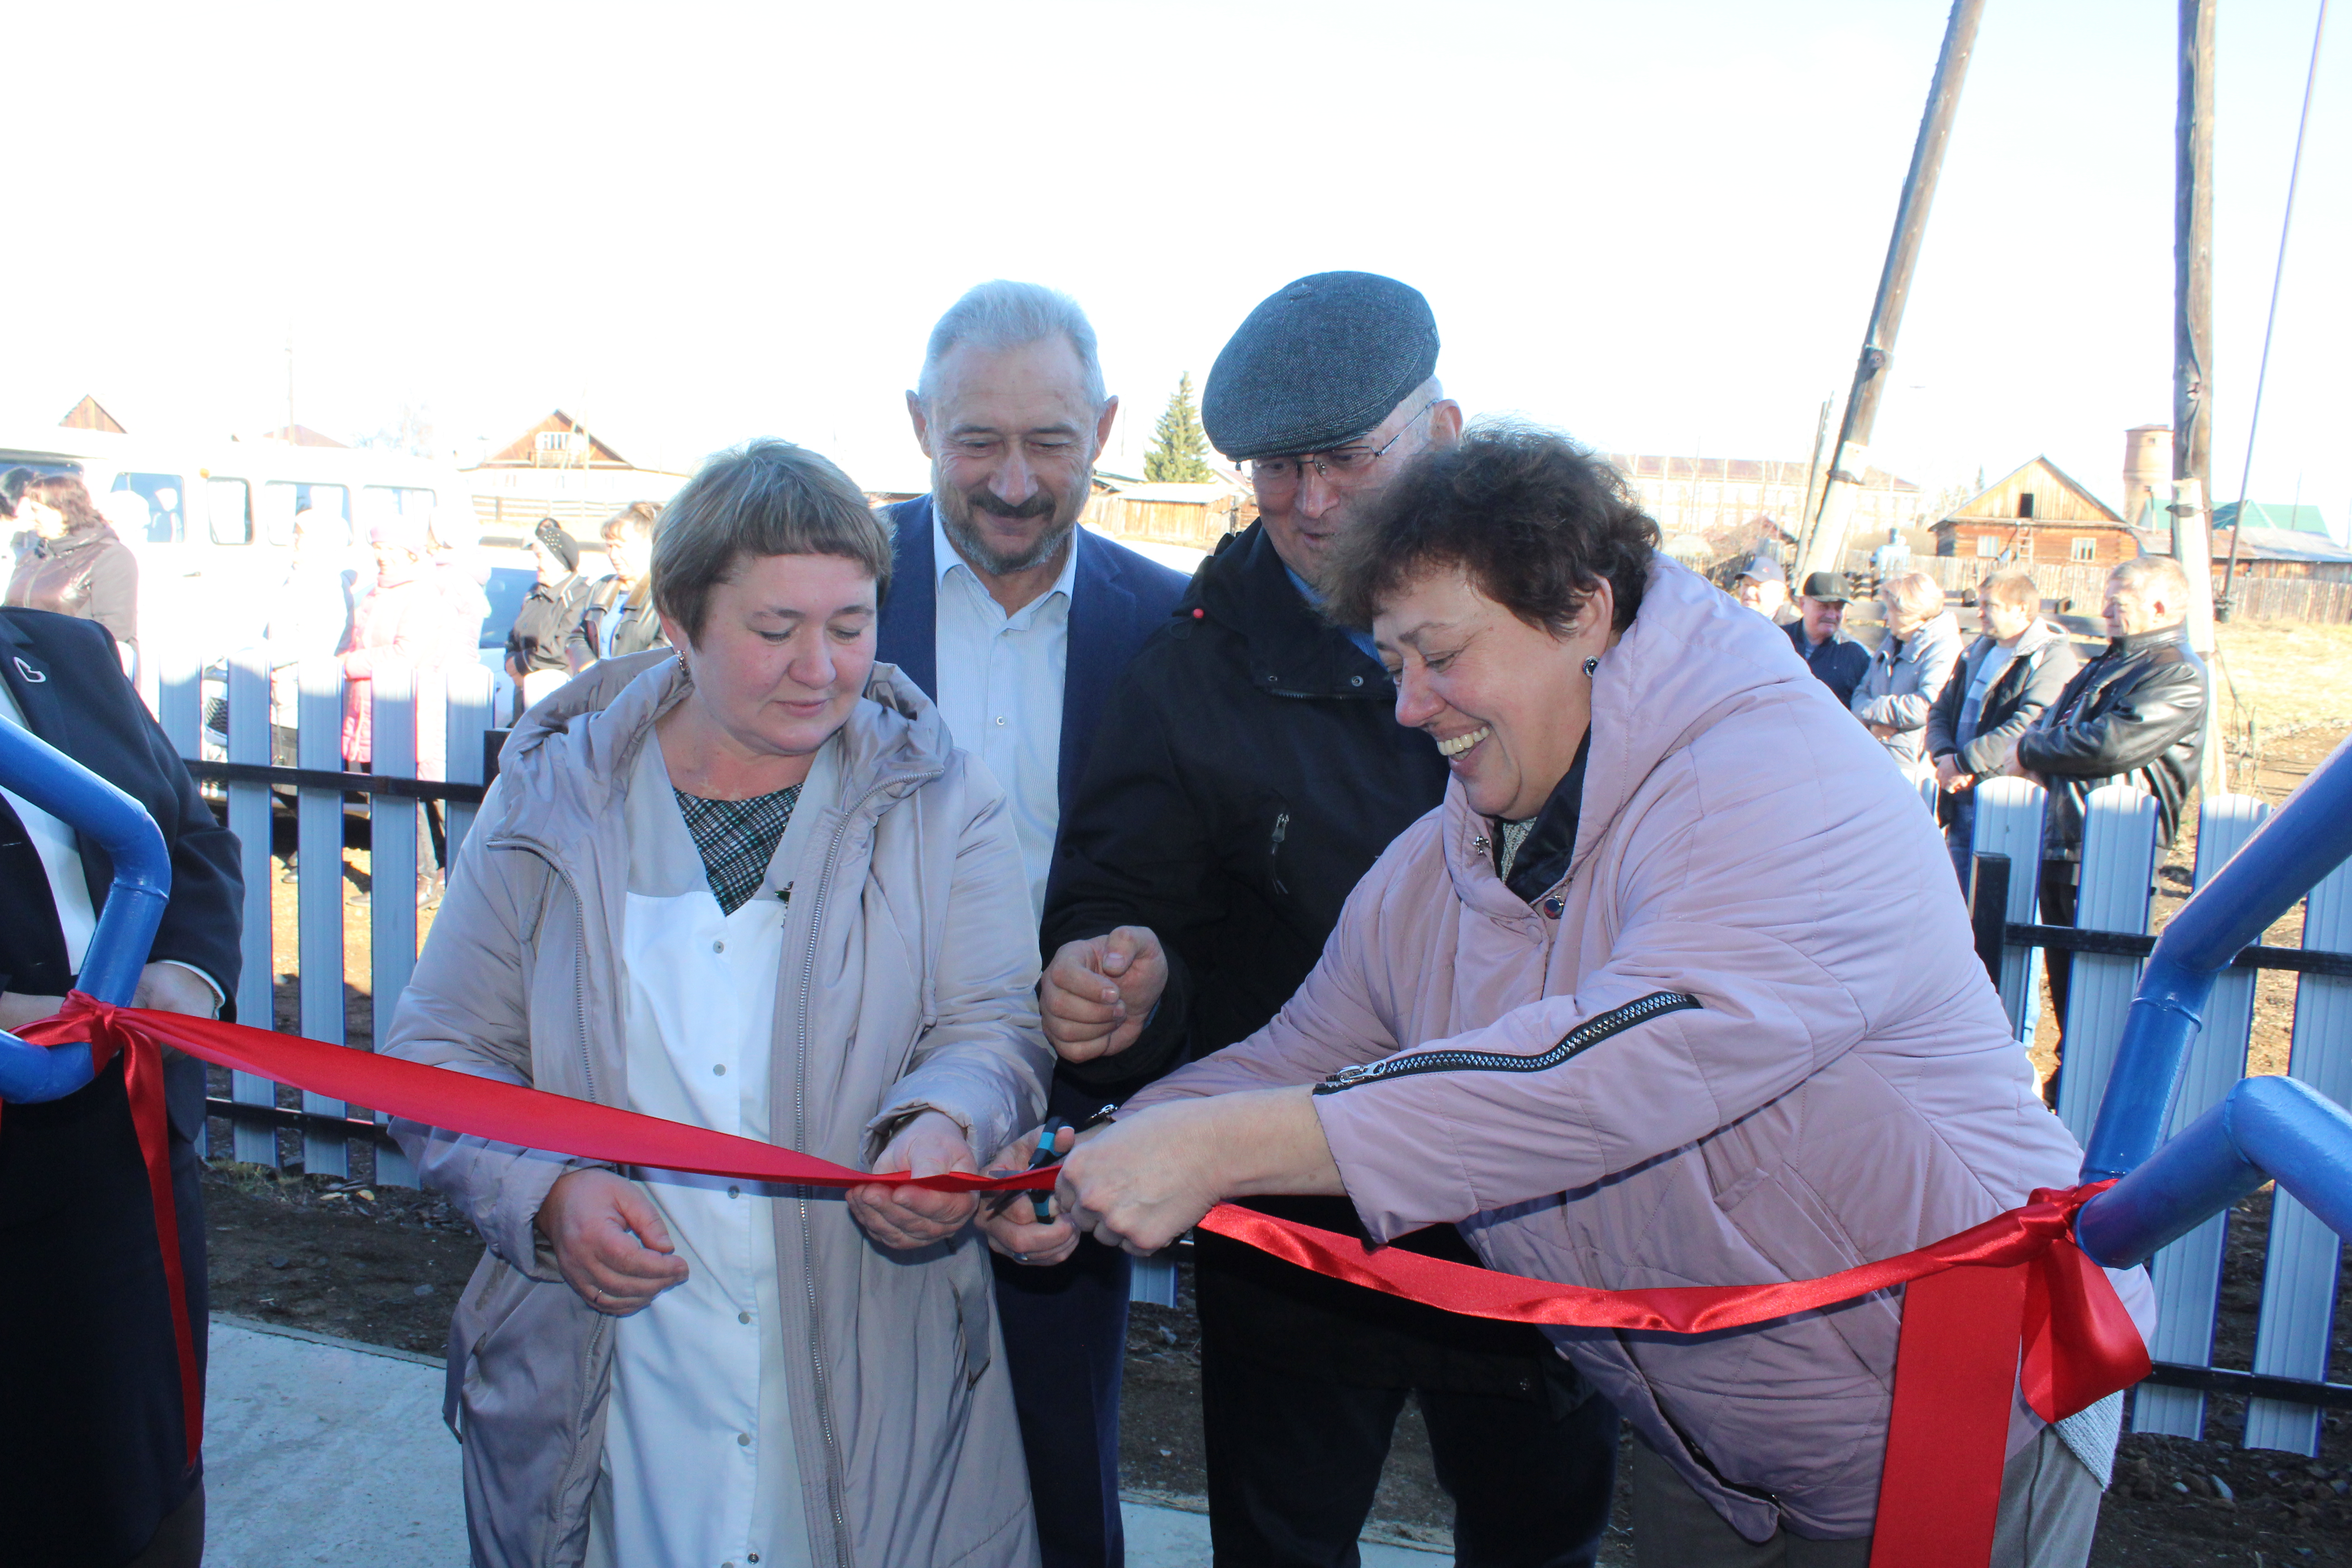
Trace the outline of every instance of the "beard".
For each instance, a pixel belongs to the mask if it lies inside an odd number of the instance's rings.
[[[943,528],[958,552],[987,576],[1003,576],[1031,570],[1055,558],[1068,541],[1090,495],[1090,473],[1073,487],[1074,505],[1071,497],[1058,497],[1041,487],[1029,500],[1017,504],[1007,501],[984,484],[968,491],[940,483],[935,470],[934,500]],[[996,547],[982,533],[977,513],[1014,521],[1045,519],[1045,525],[1028,545],[1009,551]]]

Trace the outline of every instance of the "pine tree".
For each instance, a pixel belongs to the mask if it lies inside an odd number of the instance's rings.
[[[1216,476],[1207,462],[1208,443],[1200,421],[1188,371],[1181,375],[1179,384],[1156,426],[1153,444],[1145,455],[1145,479],[1151,482],[1213,482]]]

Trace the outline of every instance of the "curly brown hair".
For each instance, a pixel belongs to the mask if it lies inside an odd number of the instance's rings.
[[[68,531],[99,531],[111,527],[95,504],[82,479],[70,473],[40,474],[26,483],[23,493],[59,511],[66,518]]]
[[[1368,628],[1381,607],[1429,570],[1460,568],[1483,595],[1528,624],[1561,636],[1571,628],[1593,591],[1605,580],[1613,592],[1613,628],[1622,632],[1637,613],[1661,531],[1641,509],[1616,469],[1560,432],[1527,424],[1496,421],[1474,426],[1454,447],[1423,453],[1380,500],[1369,516],[1338,540],[1328,568],[1326,614],[1341,625]]]

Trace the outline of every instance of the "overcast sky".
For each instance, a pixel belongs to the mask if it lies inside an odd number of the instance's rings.
[[[509,437],[562,405],[631,454],[690,457],[753,435],[779,434],[827,449],[869,484],[916,463],[901,404],[930,322],[970,283],[1002,275],[1063,286],[1089,309],[1138,452],[1181,370],[1201,378],[1241,316],[1289,278],[1335,267],[1388,271],[1430,295],[1445,344],[1439,373],[1471,412],[1520,411],[1609,449],[1803,458],[1820,402],[1849,381],[1945,22],[1945,0],[1151,4],[897,4],[887,5],[42,6],[11,23],[8,137],[26,227],[0,266],[12,308],[5,409],[50,419],[89,390],[129,422],[259,429],[283,422],[289,327],[301,422],[349,438],[424,404],[446,442]],[[2126,426],[2169,421],[2174,5],[1991,0],[1873,447],[1879,461],[1933,489],[2043,454],[2113,499]],[[2315,0],[2225,4],[2220,29],[2214,475],[2220,500],[2236,496]],[[2336,281],[2352,234],[2352,38],[2324,58],[2253,479],[2257,499],[2317,502],[2341,534],[2352,482],[2343,454],[2352,310]]]

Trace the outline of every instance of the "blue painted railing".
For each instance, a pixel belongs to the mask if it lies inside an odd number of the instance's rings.
[[[142,805],[122,791],[16,724],[0,722],[0,785],[65,823],[108,851],[114,875],[77,979],[79,989],[100,1001],[120,1005],[131,1003],[171,892],[170,858],[159,829]],[[92,1079],[89,1050],[85,1044],[42,1050],[0,1031],[0,1101],[30,1102],[58,1099],[86,1085]]]
[[[2340,1235],[2352,1236],[2352,1115],[2305,1086],[2283,1079],[2244,1079],[2218,1105],[2158,1150],[2187,1055],[2219,973],[2326,875],[2352,856],[2352,742],[2325,762],[2221,871],[2186,903],[2160,936],[2142,974],[2086,1152],[2083,1180],[2123,1179],[2083,1207],[2076,1234],[2088,1255],[2112,1268],[2133,1264],[2273,1178]]]

